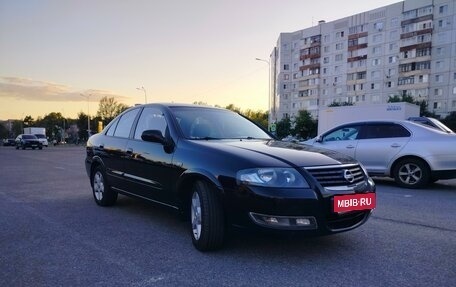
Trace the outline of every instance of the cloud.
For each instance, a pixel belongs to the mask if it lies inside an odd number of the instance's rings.
[[[87,96],[90,95],[89,98],[91,102],[98,102],[103,97],[114,97],[117,101],[121,101],[128,99],[128,97],[116,94],[110,91],[96,89],[78,90],[66,85],[55,83],[15,77],[0,77],[0,98],[11,98],[19,100],[34,101],[41,101],[64,102],[73,101],[77,102],[82,101],[87,101]],[[82,93],[85,97],[81,96]]]

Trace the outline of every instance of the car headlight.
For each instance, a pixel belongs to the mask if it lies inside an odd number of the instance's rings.
[[[251,169],[247,169],[237,172],[237,183],[241,184],[257,186],[274,187],[303,188],[308,188],[309,186],[308,182],[306,181],[300,173],[293,168],[255,168]]]

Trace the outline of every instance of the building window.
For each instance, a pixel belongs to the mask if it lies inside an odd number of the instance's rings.
[[[396,56],[390,56],[388,60],[390,64],[391,63],[395,63],[396,61]]]
[[[436,69],[441,69],[443,66],[443,62],[441,61],[436,61]]]
[[[435,81],[439,83],[443,82],[443,76],[441,75],[435,75]]]
[[[287,89],[287,85],[285,83],[283,86],[284,91],[285,90]]]
[[[379,46],[375,47],[374,48],[373,46],[372,51],[374,55],[379,55],[381,52],[381,47]]]
[[[328,46],[324,46],[323,50],[324,50],[325,53],[329,53],[330,49],[330,47]]]
[[[439,14],[446,14],[448,10],[448,5],[443,5],[439,7]]]
[[[283,70],[289,70],[289,64],[284,64],[283,68],[285,69]]]
[[[344,37],[344,31],[339,31],[341,32],[337,32],[336,35],[336,39],[339,39]]]
[[[324,57],[323,60],[324,65],[325,64],[329,63],[329,57]]]
[[[382,31],[383,29],[383,22],[376,22],[378,23],[374,23],[374,29],[378,31]]]
[[[289,80],[289,74],[284,74],[284,80]]]
[[[442,94],[442,89],[434,89],[434,95],[437,96],[441,96]]]
[[[444,48],[440,47],[436,49],[436,51],[437,55],[442,56],[443,54],[443,52]]]
[[[373,66],[377,66],[381,64],[381,60],[379,59],[373,59],[372,64]]]
[[[340,50],[343,49],[344,46],[343,43],[337,43],[336,46],[336,50]]]
[[[391,27],[395,27],[399,26],[399,19],[396,17],[395,17],[391,19]]]
[[[373,36],[373,41],[374,43],[378,43],[382,41],[382,34],[377,34]]]

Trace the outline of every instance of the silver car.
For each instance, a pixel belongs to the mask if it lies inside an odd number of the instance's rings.
[[[456,134],[451,134],[410,121],[388,120],[386,121],[376,121],[354,122],[341,125],[303,143],[340,152],[350,156],[361,162],[367,170],[370,176],[386,176],[394,178],[399,186],[410,188],[421,188],[429,183],[442,179],[456,178]]]

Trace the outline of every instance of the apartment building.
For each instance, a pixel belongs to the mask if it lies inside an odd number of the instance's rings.
[[[456,0],[407,0],[397,3],[329,22],[321,21],[316,26],[289,33],[281,33],[270,57],[271,69],[270,122],[278,121],[285,117],[294,117],[299,110],[308,110],[316,119],[319,108],[326,107],[334,102],[338,103],[349,102],[361,108],[364,104],[386,103],[391,95],[409,95],[420,101],[427,101],[428,109],[443,117],[456,110]]]

